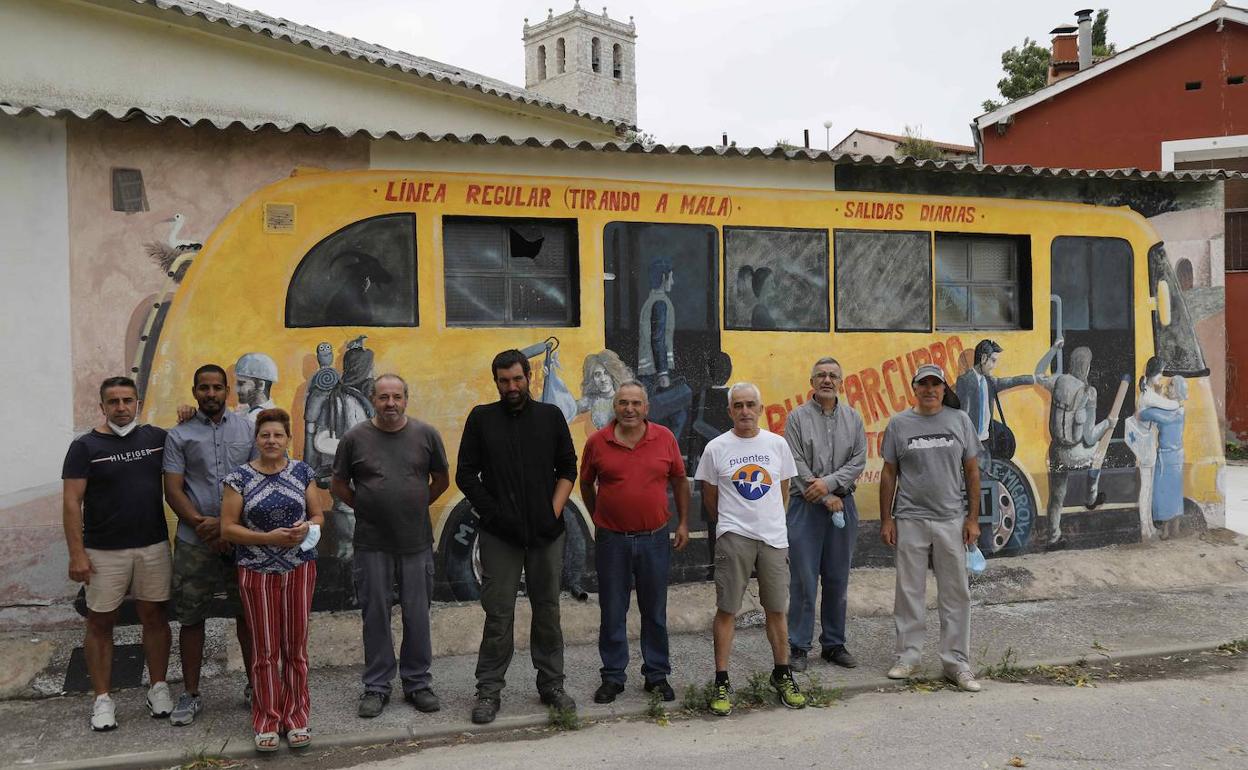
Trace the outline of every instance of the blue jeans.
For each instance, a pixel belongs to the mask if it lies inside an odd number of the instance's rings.
[[[824,650],[845,644],[848,577],[858,530],[858,515],[852,495],[843,499],[846,527],[837,529],[832,522],[832,513],[821,503],[808,503],[799,496],[791,499],[787,511],[790,569],[790,600],[788,618],[789,643],[792,648],[807,651],[811,650],[817,584],[822,583],[820,644]]]
[[[642,675],[647,683],[664,679],[671,673],[666,616],[668,578],[671,555],[669,530],[666,526],[653,533],[644,535],[627,535],[601,528],[595,531],[595,549],[600,610],[599,650],[603,665],[600,671],[602,680],[622,684],[626,681],[629,658],[627,623],[631,587],[635,584],[641,624]]]

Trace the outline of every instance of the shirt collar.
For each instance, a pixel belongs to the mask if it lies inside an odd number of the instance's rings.
[[[214,424],[210,418],[200,410],[197,409],[195,416],[196,419],[203,424],[210,426]],[[225,408],[222,413],[222,418],[220,422],[215,424],[224,425],[232,418],[231,409]]]
[[[612,418],[604,429],[606,432],[606,440],[611,443],[624,447],[618,440],[615,434],[615,429],[617,422],[616,418]],[[634,448],[650,441],[653,437],[652,423],[647,419],[645,422],[645,432]]]
[[[832,416],[836,414],[840,404],[839,395],[836,399],[833,408],[825,413],[822,407],[813,395],[805,402],[816,414]]]

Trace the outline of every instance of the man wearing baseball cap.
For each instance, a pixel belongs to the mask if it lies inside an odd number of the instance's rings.
[[[919,673],[925,628],[926,572],[930,552],[937,585],[941,627],[940,658],[945,677],[963,690],[973,692],[981,690],[969,664],[970,628],[970,604],[965,547],[979,539],[980,478],[977,459],[980,449],[979,437],[968,415],[958,408],[958,400],[941,366],[926,364],[918,368],[912,382],[918,405],[891,418],[884,435],[881,452],[884,461],[880,486],[881,540],[896,551],[896,577],[894,617],[897,634],[895,665],[887,672],[890,679],[908,679]]]

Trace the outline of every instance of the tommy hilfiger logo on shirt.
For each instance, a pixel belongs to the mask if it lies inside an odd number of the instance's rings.
[[[130,462],[140,460],[153,454],[158,453],[163,451],[163,447],[157,447],[118,453],[111,455],[93,459],[90,463],[111,462]]]

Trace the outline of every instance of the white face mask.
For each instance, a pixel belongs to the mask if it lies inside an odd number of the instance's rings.
[[[116,435],[123,438],[133,431],[138,424],[136,420],[133,420],[125,426],[118,426],[110,420],[107,423],[109,428]]]

